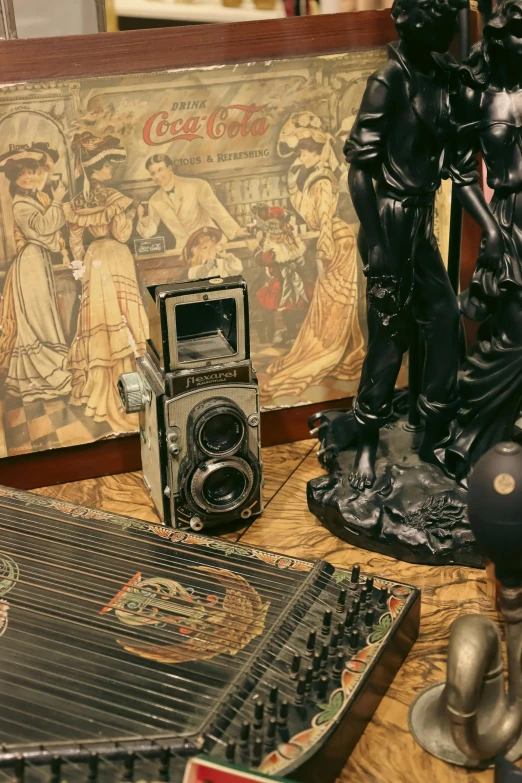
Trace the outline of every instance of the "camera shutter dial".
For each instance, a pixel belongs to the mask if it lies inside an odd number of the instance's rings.
[[[129,414],[139,412],[143,410],[150,397],[146,389],[140,374],[136,372],[121,374],[118,383],[118,390],[125,412]]]

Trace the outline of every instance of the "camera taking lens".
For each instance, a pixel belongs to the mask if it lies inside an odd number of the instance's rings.
[[[228,460],[213,460],[202,464],[195,470],[190,486],[190,492],[195,503],[205,510],[212,509],[216,512],[227,512],[238,508],[242,503],[252,488],[254,480],[254,473],[251,466],[243,459],[233,457]]]

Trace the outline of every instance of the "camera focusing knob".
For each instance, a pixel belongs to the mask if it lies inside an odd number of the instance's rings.
[[[180,447],[178,441],[179,436],[177,432],[173,432],[168,435],[168,449],[169,453],[173,456],[177,456],[180,452]]]
[[[146,389],[140,374],[136,372],[121,374],[118,381],[118,390],[122,405],[127,414],[141,412],[145,407],[146,403],[151,399]]]
[[[189,524],[192,529],[197,532],[203,529],[204,525],[201,519],[197,516],[193,516],[190,520]]]

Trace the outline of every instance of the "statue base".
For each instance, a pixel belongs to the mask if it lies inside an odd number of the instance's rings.
[[[466,491],[458,486],[437,467],[420,461],[417,452],[422,433],[409,428],[404,417],[382,429],[376,467],[377,477],[373,487],[362,492],[352,489],[348,480],[353,468],[355,454],[354,439],[346,434],[355,432],[352,412],[346,412],[333,423],[337,429],[335,435],[331,421],[329,432],[322,438],[323,444],[330,443],[330,452],[325,463],[329,474],[308,482],[307,493],[309,509],[331,533],[355,546],[417,564],[444,565],[460,565],[483,568],[485,563],[475,549],[475,540],[467,520]],[[343,438],[338,437],[342,420]],[[348,440],[352,440],[353,448],[347,448]]]

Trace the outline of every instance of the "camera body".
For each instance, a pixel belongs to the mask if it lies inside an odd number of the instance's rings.
[[[262,510],[261,490],[260,413],[257,379],[250,360],[247,286],[240,276],[149,286],[146,292],[150,337],[146,354],[138,359],[136,372],[120,376],[118,387],[126,413],[139,412],[143,478],[158,512],[165,524],[200,530],[260,514]]]

